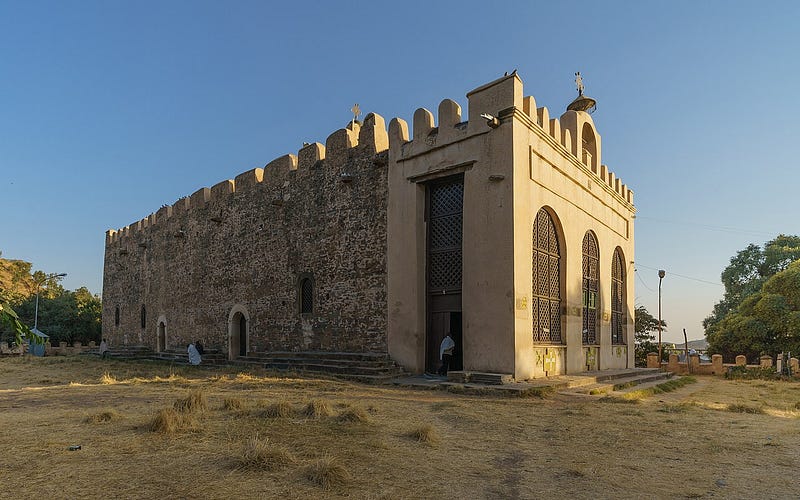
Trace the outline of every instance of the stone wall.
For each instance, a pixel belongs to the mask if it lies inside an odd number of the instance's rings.
[[[362,128],[356,123],[331,135],[324,145],[316,143],[304,146],[296,155],[286,155],[266,165],[196,192],[118,231],[108,231],[106,239],[103,297],[103,335],[117,345],[145,345],[158,349],[158,324],[165,324],[166,342],[160,348],[179,348],[198,338],[208,347],[228,350],[229,321],[234,306],[248,317],[249,351],[284,350],[326,350],[386,352],[386,281],[387,137],[383,118],[369,114]],[[313,281],[313,313],[300,315],[299,282],[307,276]]]

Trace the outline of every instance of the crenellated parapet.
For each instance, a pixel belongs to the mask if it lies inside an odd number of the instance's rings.
[[[405,120],[395,118],[389,124],[389,155],[395,161],[402,161],[429,152],[474,136],[488,133],[493,129],[518,118],[545,137],[552,139],[551,145],[572,162],[592,175],[598,184],[606,185],[613,194],[628,205],[633,205],[633,192],[602,164],[601,153],[601,138],[590,115],[583,111],[568,111],[557,118],[551,118],[547,107],[537,107],[534,96],[524,96],[522,82],[516,72],[474,89],[466,95],[469,101],[468,121],[462,121],[462,111],[458,103],[449,99],[442,100],[438,109],[438,120],[434,120],[434,113],[424,108],[415,110],[411,129]]]
[[[365,155],[375,155],[374,165],[385,166],[385,159],[381,159],[381,154],[389,148],[389,139],[384,118],[374,113],[370,113],[366,116],[363,124],[353,122],[329,135],[324,144],[318,143],[305,144],[296,154],[288,154],[277,158],[268,163],[262,168],[256,168],[243,172],[232,179],[223,180],[211,187],[203,187],[188,196],[179,199],[171,205],[165,205],[157,211],[140,220],[116,230],[111,229],[106,232],[106,246],[128,240],[173,217],[183,216],[204,208],[209,204],[237,194],[242,194],[258,189],[281,189],[287,181],[302,183],[314,169],[325,168],[326,164],[338,165],[347,162],[355,151]],[[279,193],[275,201],[281,200]]]

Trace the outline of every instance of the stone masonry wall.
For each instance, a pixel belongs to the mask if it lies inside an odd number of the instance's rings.
[[[304,147],[298,154],[278,158],[262,169],[248,171],[231,180],[200,190],[119,231],[108,231],[106,239],[103,297],[103,333],[113,345],[138,344],[156,348],[159,319],[166,322],[166,348],[184,348],[189,341],[201,339],[206,346],[228,351],[228,320],[233,306],[243,306],[249,315],[250,351],[315,350],[386,352],[387,310],[386,285],[387,135],[382,117],[370,114],[362,128],[357,124],[331,134],[324,145],[315,143]],[[314,285],[313,314],[300,314],[299,279],[311,275]],[[141,324],[142,305],[146,311],[144,328]],[[119,307],[119,325],[115,319],[115,309]]]

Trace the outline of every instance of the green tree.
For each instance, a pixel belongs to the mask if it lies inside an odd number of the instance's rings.
[[[646,357],[649,352],[658,352],[658,345],[656,335],[658,331],[659,321],[650,314],[644,306],[637,305],[635,309],[635,366],[646,366]],[[662,318],[661,323],[662,332],[666,330],[667,323]],[[667,354],[664,350],[662,358]]]
[[[751,361],[762,354],[775,355],[781,352],[800,353],[800,259],[788,265],[786,269],[775,274],[766,280],[758,291],[745,298],[738,307],[707,331],[707,337],[709,344],[709,352],[722,354],[726,361],[731,361],[736,355],[743,354]]]
[[[766,281],[772,276],[788,267],[791,262],[800,259],[800,236],[779,235],[774,239],[765,243],[763,248],[753,244],[740,251],[730,260],[730,264],[722,271],[721,278],[725,291],[722,300],[715,305],[713,311],[703,322],[707,335],[715,332],[715,327],[730,313],[736,310],[746,298],[758,292]]]

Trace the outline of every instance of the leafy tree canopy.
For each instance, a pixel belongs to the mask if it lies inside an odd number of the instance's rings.
[[[659,321],[650,314],[644,306],[637,305],[635,309],[635,362],[636,366],[646,366],[646,357],[648,352],[658,352],[658,344],[656,341],[656,336],[658,329]],[[662,318],[661,323],[662,332],[666,330],[667,323]],[[667,355],[666,351],[663,351],[662,356]]]
[[[750,361],[762,354],[776,355],[781,352],[789,352],[800,354],[800,257],[783,269],[764,281],[760,288],[743,299],[736,309],[732,310],[721,319],[707,327],[706,334],[709,345],[709,352],[722,354],[729,361],[739,354],[745,354]]]

